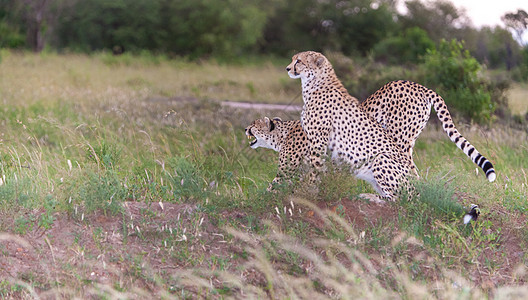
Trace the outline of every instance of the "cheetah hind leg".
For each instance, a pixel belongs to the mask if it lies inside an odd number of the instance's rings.
[[[362,198],[374,203],[379,204],[383,204],[387,201],[382,200],[383,196],[379,196],[384,194],[384,193],[374,177],[375,176],[370,166],[365,165],[354,171],[354,175],[359,179],[367,181],[379,195],[375,194],[367,193],[363,193],[357,196],[360,198]]]
[[[397,192],[398,188],[407,182],[405,175],[410,171],[410,167],[397,162],[389,156],[384,154],[379,154],[364,166],[355,172],[356,177],[365,180],[371,184],[374,189],[379,195],[379,201],[373,201],[379,203],[382,201],[387,201],[391,202],[397,200]],[[366,197],[367,199],[371,198],[373,197]]]

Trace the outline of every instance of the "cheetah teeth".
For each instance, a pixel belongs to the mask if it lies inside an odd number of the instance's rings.
[[[249,141],[250,146],[252,146],[257,142],[257,138],[255,136],[247,135],[247,138]]]

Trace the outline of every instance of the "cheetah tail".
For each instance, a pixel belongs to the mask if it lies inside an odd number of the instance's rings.
[[[496,174],[493,166],[491,162],[477,151],[475,147],[460,134],[454,125],[451,116],[443,99],[439,95],[432,91],[428,91],[433,93],[433,95],[429,95],[434,108],[440,121],[441,121],[443,129],[449,137],[451,141],[455,143],[459,149],[460,149],[477,165],[484,171],[489,182],[493,182],[496,178]]]

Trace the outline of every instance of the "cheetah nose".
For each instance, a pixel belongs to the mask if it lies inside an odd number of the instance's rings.
[[[290,67],[286,67],[286,71],[290,72],[289,71],[292,69]]]

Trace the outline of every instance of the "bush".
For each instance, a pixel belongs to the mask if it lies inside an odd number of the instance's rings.
[[[0,21],[0,48],[19,48],[24,47],[25,43],[25,35],[20,34],[18,30],[11,27],[4,21]]]
[[[80,204],[84,207],[84,211],[91,213],[97,211],[102,211],[104,215],[116,215],[122,211],[122,207],[121,203],[127,198],[128,194],[127,190],[124,186],[117,174],[113,171],[105,171],[99,174],[88,170],[79,181],[74,182],[71,188],[70,193],[73,199],[73,203]]]
[[[437,91],[444,99],[448,106],[468,119],[478,122],[488,121],[495,109],[495,105],[492,101],[492,86],[483,78],[479,76],[481,65],[469,53],[464,47],[463,43],[453,40],[450,42],[443,40],[437,48],[427,51],[422,68],[424,78],[422,83]]]
[[[523,56],[522,62],[519,68],[520,68],[520,75],[522,80],[527,81],[528,81],[528,46],[525,46],[523,50],[522,51],[522,58]]]
[[[434,49],[435,45],[434,43],[423,29],[416,27],[407,29],[396,36],[385,39],[376,45],[373,50],[377,60],[385,61],[391,64],[418,63],[427,52],[430,49]]]
[[[326,54],[335,69],[337,75],[345,86],[351,95],[362,101],[387,83],[394,80],[400,79],[415,80],[412,77],[412,72],[405,68],[400,66],[392,66],[388,67],[382,63],[374,61],[371,57],[364,59],[352,59],[347,57],[340,53],[331,53]]]

